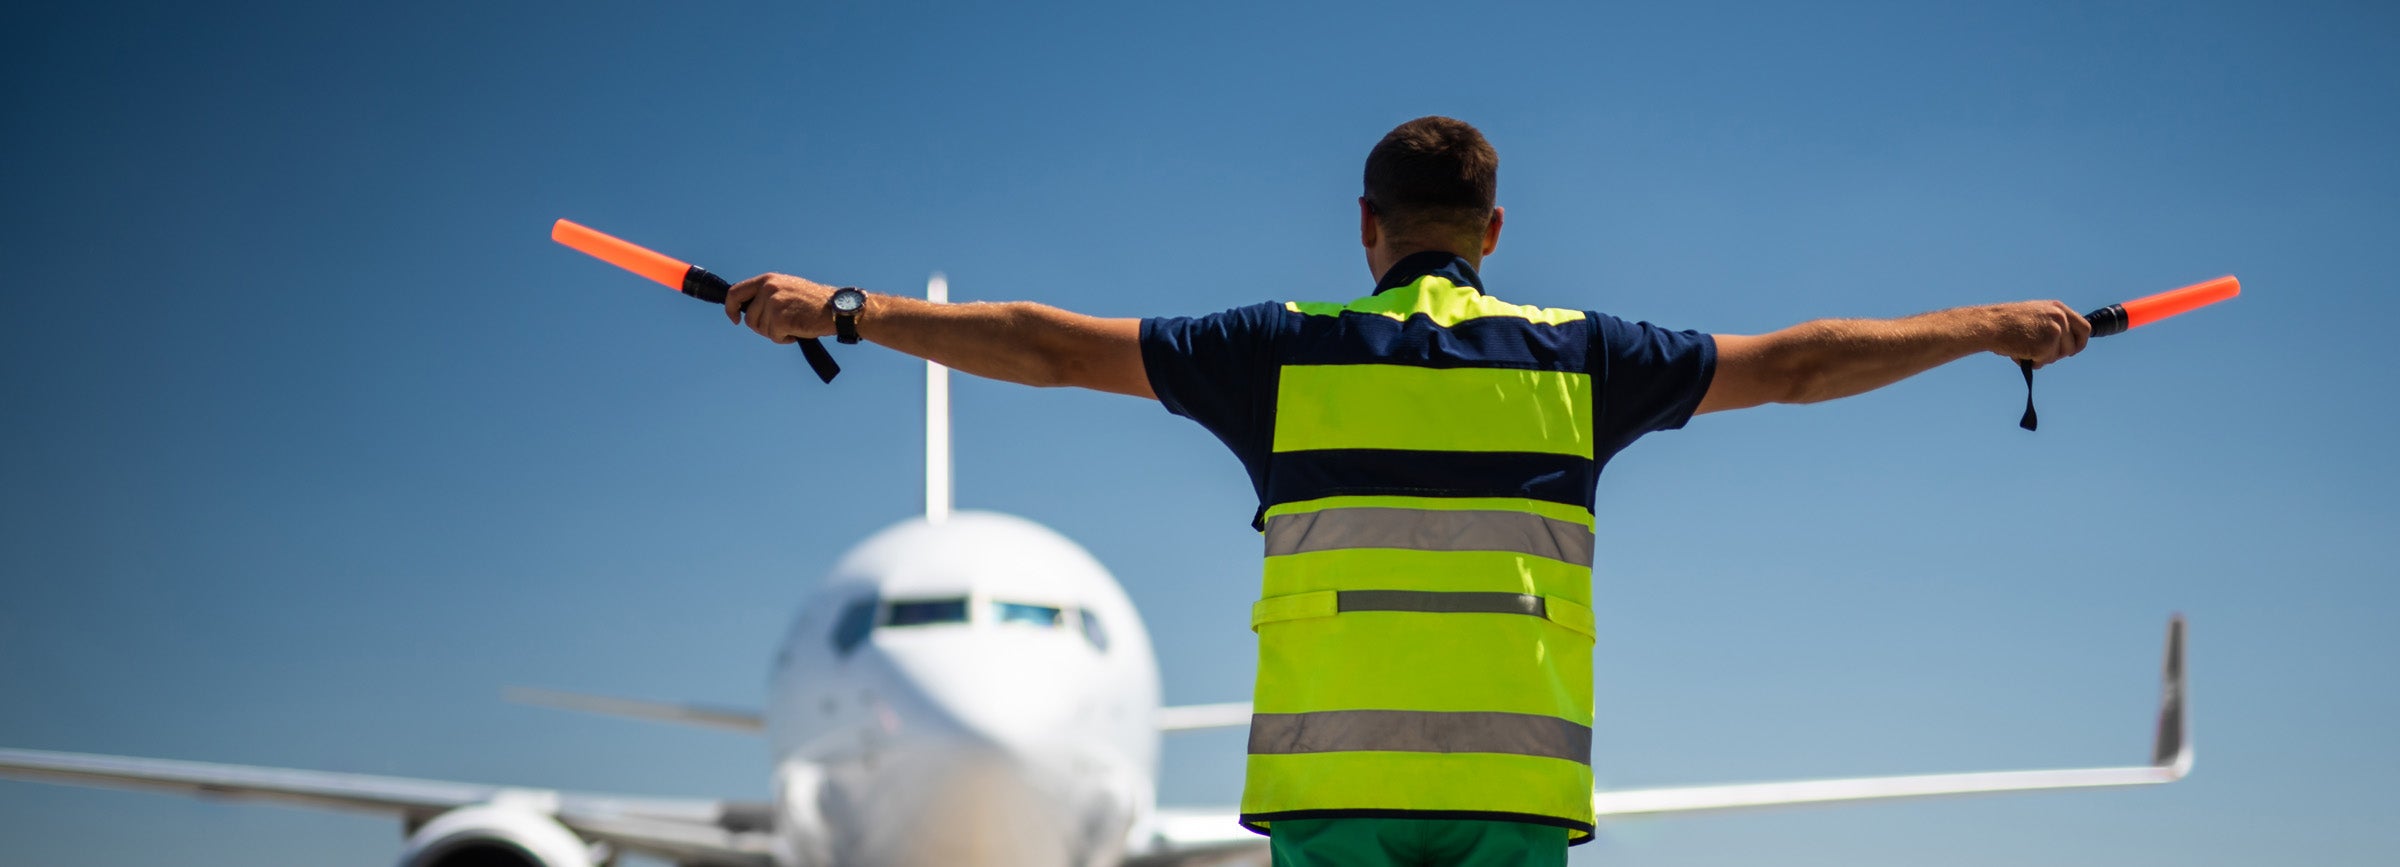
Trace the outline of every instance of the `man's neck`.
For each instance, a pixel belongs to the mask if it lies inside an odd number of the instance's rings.
[[[1438,248],[1419,251],[1401,259],[1379,276],[1375,288],[1376,294],[1410,284],[1430,275],[1442,276],[1454,285],[1482,292],[1482,281],[1475,268],[1462,256]]]
[[[1459,252],[1448,245],[1431,245],[1388,248],[1376,250],[1370,255],[1370,265],[1375,279],[1380,280],[1402,261],[1415,254],[1429,252],[1438,252],[1455,256],[1466,261],[1470,268],[1480,269],[1482,255],[1477,252]]]

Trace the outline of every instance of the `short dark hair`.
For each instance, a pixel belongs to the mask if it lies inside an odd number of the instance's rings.
[[[1364,198],[1389,232],[1406,236],[1426,229],[1452,232],[1479,231],[1488,223],[1496,202],[1497,152],[1473,125],[1443,116],[1425,116],[1402,124],[1390,131],[1370,152],[1364,169]]]

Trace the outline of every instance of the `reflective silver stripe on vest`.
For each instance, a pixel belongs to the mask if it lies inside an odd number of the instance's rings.
[[[1381,548],[1432,551],[1501,551],[1522,553],[1588,567],[1593,563],[1595,540],[1593,531],[1581,525],[1536,514],[1503,510],[1459,510],[1353,507],[1273,516],[1266,521],[1265,554],[1269,557],[1319,551],[1361,548]]]
[[[1248,747],[1249,754],[1293,754],[1350,751],[1384,751],[1442,753],[1497,753],[1561,759],[1589,765],[1592,729],[1557,717],[1503,712],[1444,712],[1376,710],[1349,710],[1290,714],[1258,713],[1252,717]]]
[[[1546,617],[1547,609],[1544,599],[1539,596],[1501,592],[1459,591],[1344,590],[1337,593],[1337,612],[1372,611],[1393,611],[1443,613],[1500,613]]]

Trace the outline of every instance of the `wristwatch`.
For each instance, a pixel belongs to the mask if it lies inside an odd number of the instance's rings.
[[[855,287],[843,287],[836,290],[830,298],[830,305],[833,311],[838,343],[855,344],[861,340],[856,327],[856,316],[863,308],[866,298],[865,292]]]

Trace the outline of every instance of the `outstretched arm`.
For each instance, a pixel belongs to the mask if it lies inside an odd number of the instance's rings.
[[[1816,320],[1764,335],[1717,335],[1717,370],[1697,413],[1752,407],[1768,403],[1810,403],[1855,395],[1882,387],[1969,355],[1986,351],[2043,365],[2080,352],[2090,339],[2090,322],[2061,301],[2033,301],[1946,310],[1887,320]]]
[[[1154,399],[1139,349],[1139,319],[1101,319],[1030,302],[939,304],[911,297],[870,293],[857,322],[860,338],[978,376],[1041,387],[1071,386]],[[729,321],[744,323],[744,304],[749,304],[746,324],[754,331],[781,344],[835,333],[828,300],[835,289],[790,275],[764,274],[734,285],[725,302]]]

